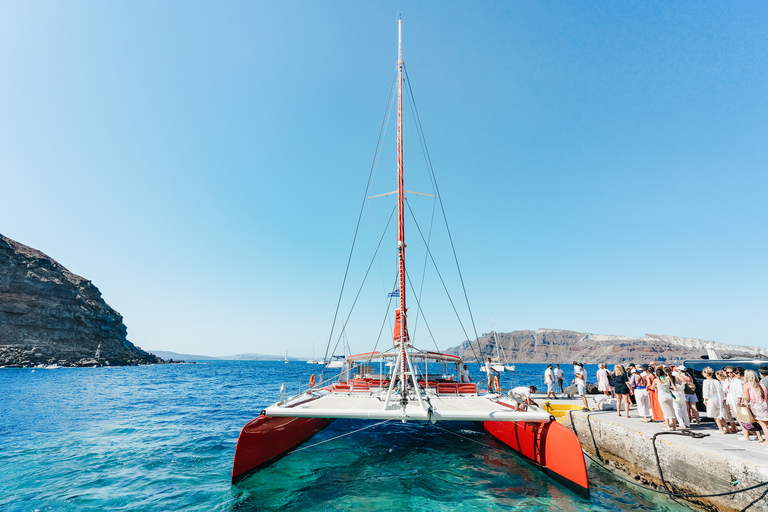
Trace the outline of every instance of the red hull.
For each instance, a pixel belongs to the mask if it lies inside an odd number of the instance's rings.
[[[586,466],[580,442],[574,432],[559,423],[553,421],[548,423],[530,422],[484,422],[485,429],[495,437],[529,460],[540,466],[550,475],[579,494],[589,497],[589,485]]]
[[[315,434],[329,425],[334,419],[318,418],[305,418],[267,417],[262,414],[244,426],[238,438],[232,472],[232,483],[235,483],[254,471],[278,459],[296,446],[309,439]]]

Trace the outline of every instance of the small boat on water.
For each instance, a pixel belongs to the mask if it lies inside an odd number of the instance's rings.
[[[403,71],[401,23],[398,19],[397,105],[397,290],[388,295],[399,301],[394,313],[392,347],[347,356],[340,362],[338,376],[317,383],[313,374],[308,387],[295,396],[280,399],[243,427],[238,439],[233,463],[232,482],[236,483],[255,471],[274,462],[339,418],[363,420],[432,422],[449,421],[480,422],[489,433],[548,474],[580,494],[589,496],[589,489],[585,461],[578,438],[571,430],[557,422],[550,412],[533,405],[524,405],[516,396],[493,393],[471,382],[460,382],[461,358],[455,355],[415,348],[409,336],[406,305],[405,228],[405,208],[403,172],[403,127],[402,123]]]

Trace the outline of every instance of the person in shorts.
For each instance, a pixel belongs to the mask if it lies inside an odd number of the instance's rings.
[[[687,406],[687,410],[690,421],[695,419],[697,426],[701,426],[700,416],[696,404],[698,401],[695,390],[695,383],[693,377],[687,372],[687,368],[683,365],[681,365],[676,368],[679,376],[685,385],[684,390],[684,395]]]
[[[515,410],[522,411],[527,410],[527,405],[537,405],[531,397],[531,394],[536,392],[538,389],[534,386],[520,386],[514,388],[509,392],[510,396],[519,402],[515,406]]]
[[[545,372],[544,378],[547,389],[547,399],[551,398],[556,399],[558,398],[555,394],[555,379],[552,364],[549,364]]]
[[[579,363],[575,361],[573,362],[575,378],[572,383],[576,384],[579,396],[582,398],[584,406],[582,410],[585,411],[589,411],[589,408],[586,396],[586,372],[583,367],[583,363]]]

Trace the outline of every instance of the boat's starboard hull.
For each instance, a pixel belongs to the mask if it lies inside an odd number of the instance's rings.
[[[549,423],[531,422],[484,422],[485,429],[491,434],[527,459],[542,467],[545,472],[571,489],[585,497],[589,497],[589,485],[586,466],[580,442],[574,432],[561,424],[554,421]]]
[[[236,483],[254,471],[274,462],[298,445],[310,438],[315,434],[329,425],[334,419],[320,418],[268,417],[262,414],[244,426],[238,438],[232,472],[232,484]]]

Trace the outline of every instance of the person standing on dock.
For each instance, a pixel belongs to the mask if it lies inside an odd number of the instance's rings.
[[[582,410],[585,411],[589,411],[588,403],[585,395],[586,393],[586,372],[583,367],[583,364],[575,361],[573,362],[575,378],[571,384],[576,384],[578,392],[583,401],[584,406]]]
[[[628,378],[623,366],[620,363],[614,366],[613,379],[615,388],[615,392],[617,399],[617,406],[618,416],[621,416],[622,401],[625,405],[626,418],[630,418],[629,407],[630,409],[629,392],[630,392]]]
[[[561,393],[564,393],[563,387],[564,373],[559,364],[556,364],[556,367],[554,371],[554,374],[556,381]],[[765,369],[768,371],[768,368]]]
[[[607,369],[607,365],[604,363],[600,363],[599,368],[596,375],[598,384],[598,390],[602,392],[607,396],[613,396],[614,389],[611,383],[612,377]]]
[[[546,398],[558,399],[555,393],[555,385],[554,374],[552,364],[548,364],[548,366],[545,371],[544,378],[547,389],[547,394]]]
[[[656,378],[651,387],[657,392],[659,404],[660,404],[666,426],[665,430],[677,431],[677,421],[673,406],[673,393],[671,389],[671,381],[666,375],[662,367],[656,368]]]
[[[766,438],[757,444],[766,445],[768,437],[768,389],[759,382],[757,374],[751,370],[746,370],[744,375],[743,394],[743,404],[748,406],[755,419],[760,425]]]
[[[726,372],[723,369],[715,371],[715,378],[720,382],[723,398],[722,410],[726,427],[727,433],[731,433],[738,434],[738,429],[736,419],[735,419],[727,402],[728,380]]]
[[[768,367],[766,366],[760,366],[758,370],[760,375],[761,380],[760,381],[761,384],[768,389]]]
[[[724,397],[721,386],[719,381],[714,378],[714,372],[711,367],[706,367],[700,372],[704,375],[705,379],[702,385],[702,396],[703,402],[706,408],[706,413],[708,417],[713,419],[717,425],[720,433],[725,434],[729,433],[726,427],[723,413],[724,401]]]
[[[631,369],[630,385],[633,389],[637,405],[638,415],[642,418],[642,422],[649,423],[653,421],[653,414],[651,406],[650,397],[647,391],[647,381],[643,371],[643,375],[639,374],[636,369]]]
[[[696,395],[696,386],[693,377],[687,372],[687,368],[683,365],[677,367],[678,373],[684,384],[684,393],[688,415],[691,421],[695,419],[697,426],[701,426],[700,416],[696,404],[698,403],[698,399]]]

